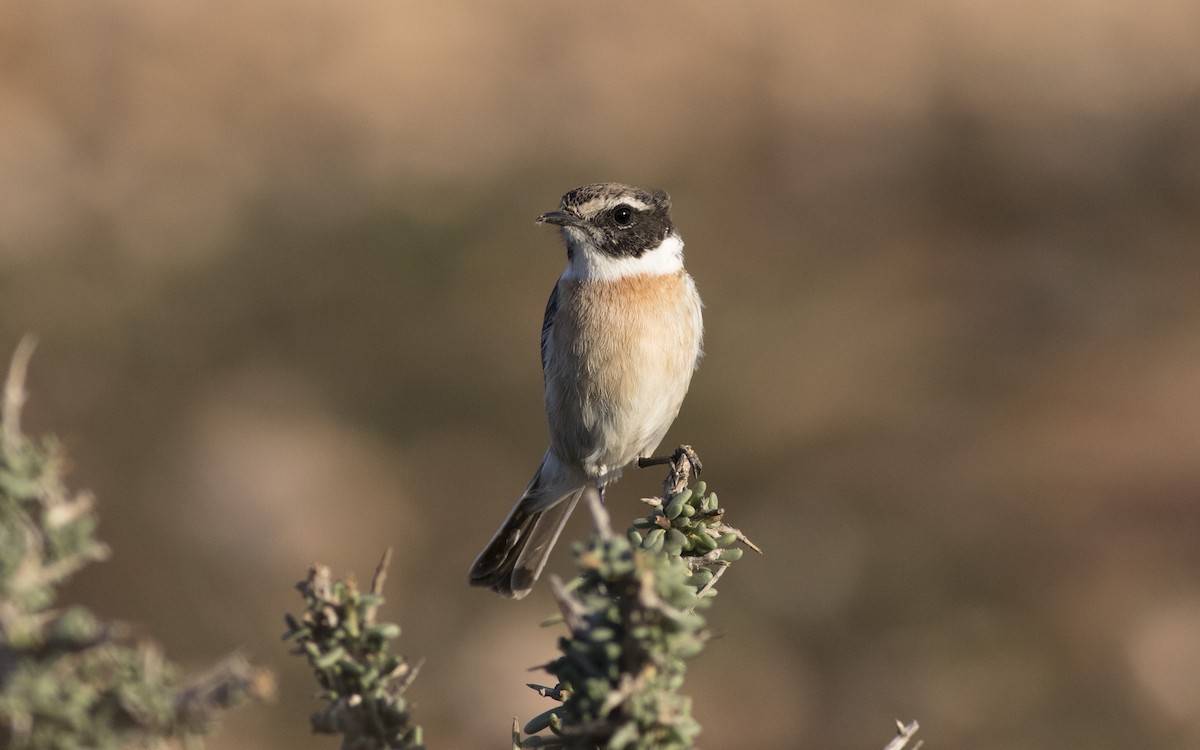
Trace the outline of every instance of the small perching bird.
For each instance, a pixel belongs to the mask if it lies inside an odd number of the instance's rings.
[[[518,599],[531,591],[569,515],[590,484],[601,493],[630,464],[653,453],[677,415],[701,355],[702,326],[701,303],[693,281],[683,266],[683,241],[670,220],[670,197],[663,191],[649,192],[615,182],[580,186],[563,196],[558,210],[540,215],[537,222],[560,226],[567,251],[567,267],[550,294],[542,327],[541,350],[550,445],[528,487],[470,569],[470,583]]]

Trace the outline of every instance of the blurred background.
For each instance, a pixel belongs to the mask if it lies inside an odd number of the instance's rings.
[[[210,748],[333,748],[335,739],[310,736],[311,675],[280,641],[284,613],[301,605],[292,587],[315,559],[366,581],[385,546],[397,547],[384,615],[405,627],[398,649],[426,665],[409,693],[432,748],[505,747],[511,716],[527,719],[548,705],[523,686],[553,654],[556,632],[536,625],[555,609],[544,586],[516,604],[466,586],[467,566],[532,474],[546,443],[537,342],[544,301],[565,260],[556,234],[532,221],[575,185],[606,179],[668,189],[706,307],[707,355],[667,444],[694,443],[730,517],[767,551],[734,566],[709,617],[717,636],[688,676],[705,748],[880,748],[895,720],[919,718],[928,748],[1195,748],[1200,742],[1200,6],[1192,0],[919,1],[770,0],[754,3],[353,2],[50,2],[0,5],[0,351],[6,360],[23,332],[38,334],[25,425],[63,437],[74,461],[73,484],[96,491],[112,560],[81,573],[66,596],[143,627],[190,669],[239,647],[281,676],[278,701],[235,711]],[[630,473],[608,496],[615,519],[635,517],[662,480],[658,471]],[[550,568],[570,574],[569,544],[562,544]],[[566,536],[588,533],[582,513]]]

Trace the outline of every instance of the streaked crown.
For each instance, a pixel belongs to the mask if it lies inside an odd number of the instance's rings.
[[[670,196],[664,191],[648,191],[618,183],[595,183],[576,188],[563,195],[558,211],[548,212],[538,217],[539,222],[554,224],[562,227],[569,251],[574,251],[573,244],[585,244],[591,248],[615,258],[637,258],[661,245],[664,240],[675,232],[670,215]]]

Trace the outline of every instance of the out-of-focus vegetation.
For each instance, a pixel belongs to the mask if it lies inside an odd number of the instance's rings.
[[[877,747],[880,723],[915,715],[930,746],[988,748],[1193,748],[1200,742],[1200,357],[1200,46],[1195,2],[807,2],[576,5],[444,3],[206,3],[201,7],[126,0],[101,5],[8,2],[0,20],[0,352],[31,330],[41,339],[26,418],[30,431],[62,434],[78,481],[106,500],[100,529],[113,558],[81,572],[64,595],[109,618],[140,622],[189,668],[240,646],[281,673],[280,701],[230,717],[223,748],[326,748],[295,716],[312,699],[304,664],[278,649],[278,614],[295,607],[286,585],[315,558],[341,570],[369,568],[378,549],[396,545],[391,579],[426,671],[409,692],[426,731],[446,747],[489,747],[513,714],[535,716],[546,702],[525,688],[523,671],[554,656],[535,624],[555,607],[545,589],[516,605],[465,586],[468,563],[532,473],[545,444],[536,338],[545,297],[563,262],[558,239],[531,221],[575,184],[612,179],[669,190],[706,309],[706,356],[668,443],[690,442],[714,464],[739,521],[771,555],[743,561],[709,623],[719,634],[688,672],[695,684],[720,684],[735,665],[741,690],[695,694],[705,747]],[[658,480],[632,470],[607,495],[614,517],[627,517]],[[587,520],[574,519],[566,536],[583,537]],[[566,544],[550,567],[570,567]]]
[[[23,387],[33,339],[23,339],[0,392],[0,746],[14,750],[57,750],[67,748],[110,750],[133,747],[198,748],[224,709],[273,692],[273,677],[235,653],[204,674],[186,678],[153,641],[136,638],[126,623],[100,621],[86,606],[56,606],[58,589],[81,568],[108,557],[108,548],[93,537],[97,519],[91,494],[69,491],[64,483],[64,457],[55,441],[30,439],[21,429],[20,416],[26,395]]]
[[[399,624],[376,621],[377,610],[383,602],[382,590],[391,556],[390,547],[377,568],[369,591],[361,591],[353,578],[335,580],[328,566],[313,564],[305,580],[296,586],[305,602],[305,612],[298,618],[288,614],[284,639],[294,644],[293,654],[305,656],[320,688],[317,695],[325,706],[310,716],[313,732],[342,735],[342,750],[423,750],[422,729],[412,723],[404,693],[418,671],[401,656],[390,653],[390,642],[400,635]]]

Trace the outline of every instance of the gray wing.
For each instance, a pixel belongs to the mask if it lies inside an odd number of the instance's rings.
[[[554,320],[557,314],[558,306],[558,283],[556,282],[549,297],[546,307],[541,331],[540,344],[541,359],[544,378],[546,374],[546,370],[549,340]]]

